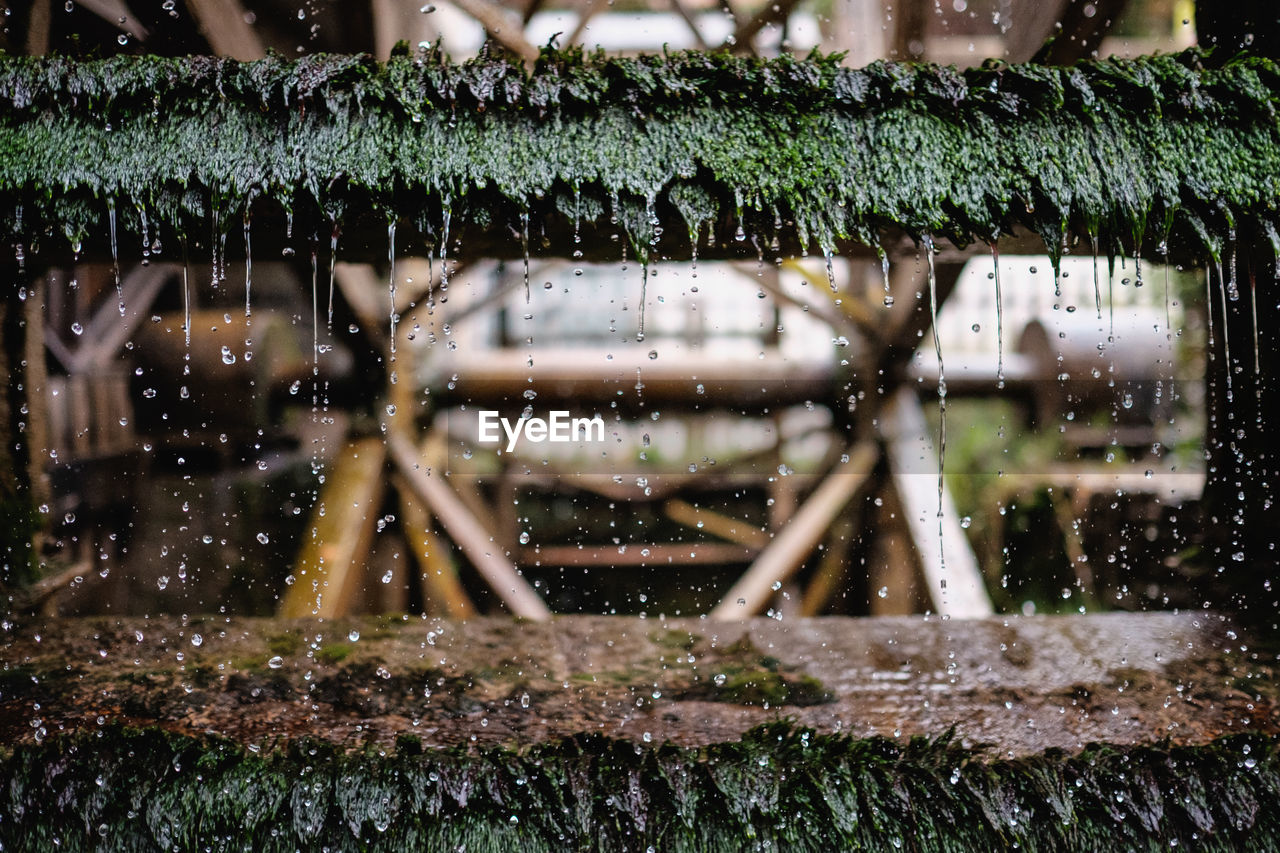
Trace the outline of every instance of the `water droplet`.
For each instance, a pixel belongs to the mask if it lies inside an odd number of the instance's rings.
[[[269,544],[270,539],[267,533],[263,532],[259,532],[256,537],[258,542],[264,545]]]
[[[726,674],[720,673],[714,676],[713,680],[716,686],[722,686],[726,683],[727,679]]]
[[[129,39],[128,34],[122,33],[117,36],[117,41],[119,45],[124,46],[128,44]]]
[[[883,599],[887,598],[888,592],[887,586],[881,586],[877,592],[878,597]]]
[[[221,349],[221,358],[223,363],[227,365],[231,365],[235,363],[236,357],[227,346],[223,345]]]
[[[82,335],[84,330],[82,326],[78,321],[72,324],[71,330],[74,334],[78,336]]]
[[[350,642],[357,642],[360,638],[360,633],[357,629],[353,629],[348,633],[348,638]]]
[[[658,354],[656,350],[650,350],[648,354],[649,359],[654,360],[658,359]]]
[[[381,578],[381,582],[384,584],[389,584],[393,577],[393,573],[391,570],[387,570]]]
[[[526,531],[522,531],[519,535],[519,540],[520,544],[524,545],[529,543],[530,539],[530,534]]]
[[[203,641],[202,635],[197,633],[193,634],[190,641],[193,646],[198,647],[202,645]]]
[[[967,529],[971,526],[972,520],[970,516],[965,516],[961,519],[960,524],[962,528]]]
[[[278,669],[282,667],[284,662],[282,656],[277,655],[270,658],[267,663],[270,668],[274,669]]]

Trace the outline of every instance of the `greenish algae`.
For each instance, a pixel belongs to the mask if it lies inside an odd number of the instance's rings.
[[[820,735],[779,723],[752,730],[739,742],[692,748],[641,745],[588,734],[520,751],[425,750],[416,738],[402,736],[395,750],[344,752],[330,744],[305,739],[256,752],[216,738],[196,739],[152,729],[105,728],[16,747],[0,759],[0,842],[5,849],[150,851],[175,849],[244,850],[645,850],[942,850],[1166,850],[1175,844],[1198,850],[1273,850],[1280,846],[1280,739],[1238,734],[1201,746],[1089,747],[1076,756],[1055,752],[1014,760],[989,759],[944,738],[908,742]]]
[[[531,70],[493,56],[455,65],[436,53],[378,63],[364,56],[315,56],[244,63],[212,58],[118,57],[96,61],[0,56],[0,224],[18,239],[102,239],[109,204],[114,204],[126,229],[231,230],[251,205],[278,204],[321,233],[321,223],[394,220],[415,227],[435,246],[448,218],[456,236],[465,222],[516,245],[523,215],[534,214],[533,253],[548,252],[547,230],[587,224],[624,231],[642,254],[659,246],[658,225],[684,222],[661,240],[659,254],[689,256],[692,235],[712,231],[720,242],[701,254],[754,252],[779,240],[780,252],[835,249],[848,240],[872,244],[886,228],[967,244],[1021,227],[1040,233],[1054,254],[1067,234],[1100,236],[1104,251],[1156,254],[1167,244],[1190,257],[1217,253],[1210,235],[1271,233],[1280,199],[1280,134],[1275,111],[1280,69],[1270,60],[1242,56],[1221,61],[1202,53],[1085,62],[1066,68],[993,64],[971,70],[882,62],[858,70],[840,67],[837,56],[759,60],[700,52],[618,59],[547,51]]]

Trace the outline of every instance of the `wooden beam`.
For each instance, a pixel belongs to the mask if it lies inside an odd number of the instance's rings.
[[[424,599],[429,608],[438,607],[441,615],[456,619],[467,619],[478,615],[478,611],[462,585],[448,547],[431,528],[430,514],[402,476],[396,475],[391,479],[399,495],[402,514],[401,521],[412,552],[420,570],[420,580]]]
[[[778,532],[771,543],[757,558],[750,568],[731,588],[710,614],[711,618],[721,620],[743,619],[755,615],[770,599],[773,584],[787,580],[800,568],[809,554],[846,505],[869,478],[879,456],[875,443],[869,440],[860,440],[848,448],[848,461],[838,465],[808,498],[787,525]]]
[[[845,585],[848,576],[850,541],[855,534],[855,525],[849,515],[838,518],[831,528],[826,539],[826,547],[816,570],[801,599],[801,616],[816,616],[824,612],[833,598]]]
[[[266,57],[265,46],[245,17],[245,9],[238,0],[186,0],[187,7],[196,21],[202,34],[209,43],[214,54],[233,58],[242,61],[251,61]]]
[[[421,464],[417,451],[409,440],[393,429],[386,434],[386,445],[395,463],[415,495],[419,497],[439,520],[444,529],[490,586],[516,616],[540,621],[551,618],[551,612],[538,594],[506,556],[498,552],[489,533],[462,503],[440,476],[432,476]]]
[[[762,549],[768,545],[769,539],[768,533],[759,527],[733,517],[695,506],[683,500],[673,499],[665,503],[664,512],[668,518],[686,526],[704,531],[727,541],[750,548]]]
[[[294,582],[287,589],[280,605],[280,616],[287,618],[323,617],[334,618],[347,615],[363,578],[362,574],[371,546],[383,492],[386,448],[381,438],[375,436],[348,442],[327,478],[311,518],[311,536],[305,539],[296,561],[293,574]]]
[[[919,399],[913,390],[904,388],[895,392],[882,412],[879,429],[887,447],[891,477],[919,556],[928,596],[938,614],[961,618],[981,618],[992,615],[994,611],[975,557],[962,528],[949,492],[943,487],[940,492],[937,458]]]
[[[516,553],[518,561],[523,565],[564,566],[659,566],[667,565],[743,563],[751,559],[757,550],[737,544],[700,542],[696,543],[629,543],[625,545],[562,545],[521,547]]]
[[[105,301],[86,325],[80,346],[72,352],[66,366],[69,373],[82,373],[101,368],[119,352],[145,318],[150,317],[152,304],[166,283],[181,272],[181,267],[169,264],[152,264],[145,266],[137,265],[121,280],[121,299],[110,298]],[[119,304],[123,301],[124,313],[120,313]]]

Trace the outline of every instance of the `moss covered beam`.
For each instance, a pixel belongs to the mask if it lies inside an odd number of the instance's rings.
[[[1107,251],[1200,258],[1221,255],[1229,235],[1274,235],[1280,189],[1280,132],[1275,113],[1280,71],[1270,60],[1242,57],[1221,61],[1200,53],[1081,63],[1067,68],[993,64],[970,70],[883,62],[855,71],[830,58],[758,60],[695,52],[625,59],[544,52],[532,71],[497,56],[455,65],[435,54],[378,63],[364,56],[320,56],[241,63],[209,58],[119,57],[98,61],[0,56],[0,225],[29,251],[70,244],[105,251],[112,216],[127,258],[142,235],[176,255],[178,233],[198,242],[226,232],[235,252],[250,211],[255,249],[286,240],[282,213],[293,221],[289,239],[299,249],[340,229],[348,256],[385,257],[388,224],[402,228],[398,245],[451,254],[569,255],[577,249],[611,260],[627,252],[681,258],[721,256],[792,254],[878,245],[888,234],[931,235],[961,245],[1021,229],[1040,234],[1054,253],[1069,235]]]

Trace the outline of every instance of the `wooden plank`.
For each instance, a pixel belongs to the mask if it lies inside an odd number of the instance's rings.
[[[386,435],[386,447],[409,486],[439,520],[444,529],[490,586],[516,616],[540,621],[550,618],[552,614],[538,594],[494,544],[492,536],[470,512],[440,476],[433,477],[420,463],[417,451],[409,440],[391,429]]]
[[[943,487],[940,497],[936,453],[928,433],[926,419],[918,398],[912,389],[900,389],[890,399],[880,419],[881,434],[886,444],[893,483],[920,559],[928,597],[939,614],[960,618],[980,618],[992,615],[993,608],[975,557],[962,528],[949,492]]]
[[[562,566],[658,566],[666,565],[742,563],[751,559],[758,550],[737,544],[703,543],[629,543],[625,545],[558,545],[521,547],[516,552],[518,562],[525,565]]]
[[[785,581],[796,572],[846,505],[867,480],[879,456],[878,448],[871,440],[860,440],[849,446],[848,461],[840,464],[825,478],[747,571],[731,588],[710,614],[712,619],[731,620],[747,618],[756,614],[770,599],[773,584]]]
[[[769,543],[769,536],[766,531],[745,521],[693,505],[684,500],[672,499],[665,504],[664,511],[668,518],[686,526],[701,530],[733,543],[755,549],[763,549]]]
[[[281,601],[279,613],[284,618],[320,617],[335,618],[347,614],[362,581],[363,569],[370,550],[383,492],[383,474],[387,450],[381,438],[369,437],[348,442],[329,473],[311,518],[311,536],[306,538],[295,564],[293,584],[288,587]]]
[[[448,547],[431,528],[430,515],[420,498],[416,496],[402,476],[394,475],[392,481],[401,498],[402,522],[409,545],[420,570],[420,581],[428,613],[438,609],[439,614],[453,619],[467,619],[478,615],[478,611],[462,585]]]
[[[833,598],[845,585],[848,575],[850,542],[856,531],[852,518],[847,514],[836,520],[826,539],[826,548],[815,573],[801,599],[801,616],[816,616],[824,612]]]
[[[96,368],[101,368],[116,355],[135,332],[144,319],[150,317],[152,305],[165,284],[182,271],[178,265],[156,263],[145,266],[134,267],[121,281],[121,289],[125,312],[121,316],[118,299],[113,298],[105,301],[86,325],[80,344],[70,355],[65,365],[70,373],[88,372]]]

